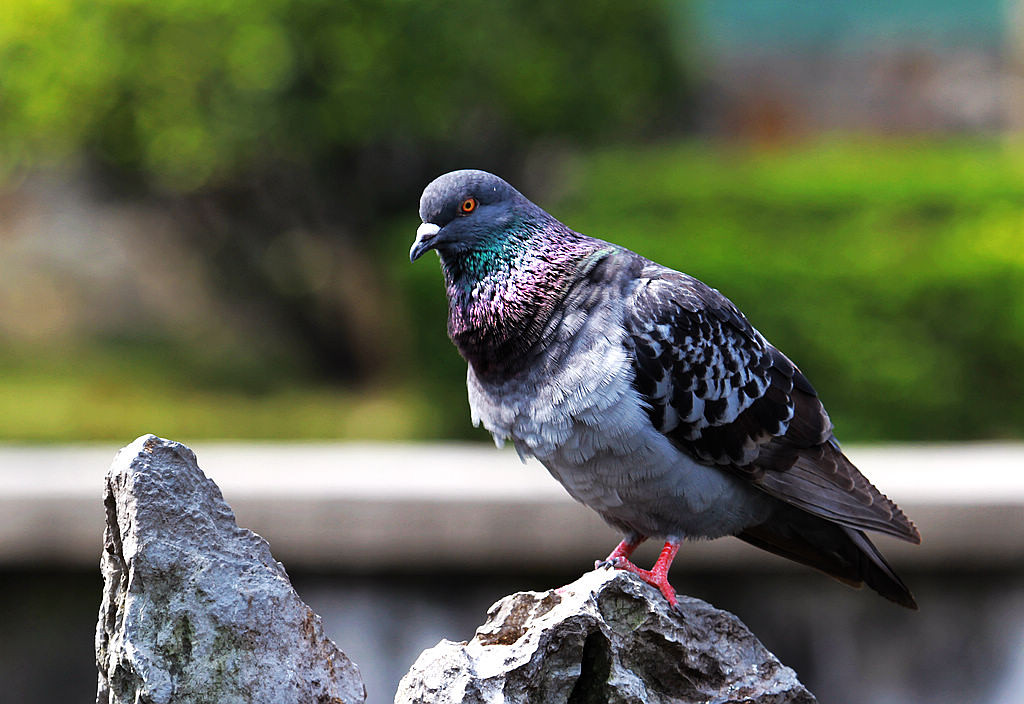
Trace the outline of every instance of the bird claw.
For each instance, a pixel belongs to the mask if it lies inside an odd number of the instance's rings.
[[[625,557],[614,552],[606,559],[595,562],[595,569],[606,568],[618,569],[630,572],[637,575],[642,581],[658,589],[674,611],[679,612],[678,600],[674,588],[669,584],[667,575],[670,564],[678,549],[678,542],[668,542],[653,569],[649,570],[639,568]]]
[[[652,571],[637,568],[634,570],[630,570],[646,583],[658,589],[664,597],[673,611],[680,612],[677,595],[674,589],[669,583],[666,575],[660,575]]]
[[[652,584],[656,586],[666,599],[670,607],[670,610],[678,614],[682,614],[682,610],[679,605],[677,595],[675,591],[667,581],[666,581],[661,584]]]
[[[667,580],[667,576],[637,567],[624,558],[618,557],[595,562],[595,569],[618,569],[636,574],[642,581],[658,589],[665,598],[672,610],[681,613],[676,592]]]

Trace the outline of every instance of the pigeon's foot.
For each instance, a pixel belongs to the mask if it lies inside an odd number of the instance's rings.
[[[621,554],[616,554],[627,543],[624,541],[609,557],[597,565],[599,566],[625,570],[638,576],[647,583],[659,589],[670,605],[675,609],[677,604],[677,597],[674,588],[669,584],[667,576],[672,562],[679,548],[679,541],[667,541],[652,570],[646,570],[638,567]],[[634,550],[636,545],[632,545]]]
[[[638,534],[631,534],[626,536],[612,552],[603,560],[595,561],[595,569],[616,567],[614,568],[618,568],[617,562],[621,559],[628,563],[628,559],[637,548],[641,544],[646,540],[646,537]]]

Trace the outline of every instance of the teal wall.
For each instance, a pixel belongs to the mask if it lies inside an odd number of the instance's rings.
[[[707,49],[732,52],[744,48],[784,48],[811,49],[824,46],[851,50],[895,40],[942,47],[996,47],[1002,42],[1008,15],[1008,0],[697,0],[687,9],[696,20],[698,39]]]

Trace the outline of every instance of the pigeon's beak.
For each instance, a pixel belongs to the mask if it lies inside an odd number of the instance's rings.
[[[439,225],[424,222],[418,228],[416,234],[416,238],[410,250],[410,262],[414,262],[417,259],[425,252],[433,248],[435,238],[440,229]]]

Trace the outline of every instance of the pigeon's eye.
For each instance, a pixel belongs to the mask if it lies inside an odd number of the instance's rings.
[[[461,202],[460,206],[460,210],[462,214],[468,214],[472,212],[476,209],[478,203],[476,199],[472,197],[468,197]]]

